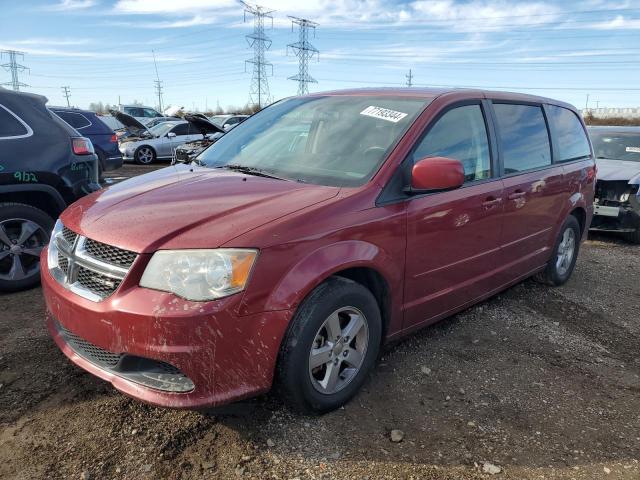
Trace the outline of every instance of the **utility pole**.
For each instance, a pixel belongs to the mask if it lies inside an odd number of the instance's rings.
[[[295,55],[299,58],[299,70],[298,74],[287,78],[290,80],[298,81],[298,95],[304,95],[309,93],[308,88],[308,83],[318,83],[315,79],[309,75],[308,66],[308,60],[315,55],[319,59],[319,50],[314,47],[308,40],[309,29],[313,29],[315,39],[315,29],[319,24],[306,19],[290,16],[292,23],[292,32],[295,24],[299,26],[299,38],[298,42],[292,43],[287,45],[287,54],[289,48],[295,51]]]
[[[270,95],[266,72],[266,67],[271,67],[271,72],[273,75],[273,65],[265,60],[265,51],[271,47],[272,41],[264,32],[264,22],[265,18],[270,18],[273,29],[273,19],[271,14],[275,10],[269,10],[264,7],[257,5],[251,5],[245,2],[240,2],[245,6],[244,17],[246,23],[247,14],[253,15],[254,19],[254,29],[252,34],[246,36],[248,44],[254,51],[253,59],[245,60],[245,72],[247,63],[252,65],[252,77],[249,94],[249,103],[262,108],[263,103],[267,104],[270,103]]]
[[[62,87],[61,87],[63,91],[63,95],[66,99],[67,103],[67,106],[70,107],[70,100],[69,102],[70,94],[70,87],[68,86],[64,86]]]
[[[28,85],[19,81],[19,72],[28,71],[29,69],[22,65],[17,63],[17,57],[24,59],[24,53],[19,51],[11,50],[2,50],[0,53],[0,58],[4,58],[5,54],[9,58],[9,62],[1,65],[5,70],[10,71],[11,75],[11,80],[12,81],[0,84],[1,85],[10,85],[14,91],[19,91],[21,87],[27,87]]]
[[[155,87],[156,92],[158,97],[158,102],[159,110],[162,114],[163,112],[162,97],[162,83],[159,78],[159,76],[156,59],[154,50],[152,50],[153,60],[154,60],[154,64],[156,75],[156,80],[154,81]]]
[[[413,76],[411,68],[406,76],[407,82],[406,84],[409,88],[413,86]]]
[[[585,111],[588,113],[588,108],[589,98],[589,94],[586,95]]]

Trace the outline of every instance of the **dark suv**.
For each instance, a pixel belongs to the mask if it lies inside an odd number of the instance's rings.
[[[99,172],[115,170],[121,167],[123,163],[123,159],[118,147],[118,138],[112,129],[97,116],[95,112],[73,108],[57,107],[49,107],[53,112],[83,135],[91,140],[99,161]]]
[[[38,95],[10,91],[0,87],[0,291],[20,290],[37,284],[40,276],[40,252],[47,243],[56,218],[71,203],[79,198],[100,188],[98,182],[97,159],[91,142],[46,108],[46,98]]]

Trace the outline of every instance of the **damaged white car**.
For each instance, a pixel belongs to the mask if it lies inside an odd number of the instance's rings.
[[[591,226],[591,230],[621,232],[632,243],[640,244],[640,127],[590,127],[589,132],[597,159],[597,179],[594,208],[594,216]]]

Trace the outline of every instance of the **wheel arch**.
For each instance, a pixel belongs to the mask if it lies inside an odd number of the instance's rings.
[[[586,223],[587,215],[585,208],[580,206],[573,209],[569,214],[570,215],[575,216],[579,223],[581,236],[583,236],[587,229]]]
[[[45,212],[54,219],[58,218],[61,212],[66,208],[67,204],[62,196],[56,189],[51,186],[42,184],[35,185],[5,185],[0,187],[0,203],[20,203],[32,206]]]
[[[401,328],[402,319],[401,310],[403,275],[404,271],[402,263],[393,259],[377,246],[365,241],[352,240],[339,242],[316,250],[293,266],[275,286],[265,303],[264,310],[297,310],[301,304],[316,287],[335,276],[347,279],[363,285],[372,292],[380,308],[383,325],[383,339],[389,333]]]

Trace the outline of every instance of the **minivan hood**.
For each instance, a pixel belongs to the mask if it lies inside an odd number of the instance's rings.
[[[635,184],[640,183],[640,162],[606,159],[597,159],[597,180],[608,181],[627,181],[631,184]]]
[[[100,242],[141,253],[153,252],[159,249],[216,248],[253,229],[304,208],[329,199],[337,195],[340,189],[247,175],[224,170],[184,165],[176,165],[128,180],[88,196],[70,206],[61,216],[61,220],[68,228]],[[259,247],[259,245],[246,245],[246,247]]]

